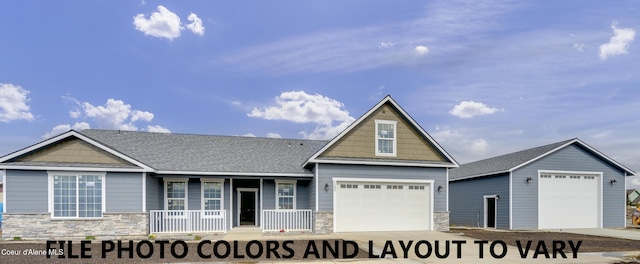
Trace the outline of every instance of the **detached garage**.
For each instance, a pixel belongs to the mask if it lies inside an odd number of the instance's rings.
[[[625,176],[634,176],[634,172],[577,138],[465,164],[451,170],[449,179],[450,193],[450,221],[452,225],[507,229],[557,229],[580,228],[612,228],[625,226]]]

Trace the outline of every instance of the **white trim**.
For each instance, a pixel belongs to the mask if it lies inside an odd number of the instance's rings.
[[[254,226],[259,226],[258,217],[258,194],[259,188],[237,188],[237,208],[238,226],[242,225],[241,224],[241,205],[242,197],[241,192],[254,192],[254,199],[255,197],[254,206]]]
[[[142,212],[146,212],[146,178],[147,174],[148,173],[144,172],[142,174]]]
[[[163,178],[164,194],[164,210],[168,210],[168,206],[167,187],[167,182],[184,182],[185,184],[184,210],[188,210],[188,187],[189,178]],[[177,198],[173,198],[171,199],[175,199]]]
[[[155,173],[160,174],[183,175],[202,175],[225,176],[254,176],[258,177],[263,176],[292,177],[313,177],[313,173],[271,173],[249,172],[218,172],[196,171],[178,171],[160,170]]]
[[[7,196],[7,173],[6,169],[3,169],[3,174],[4,178],[3,185],[3,204],[3,213],[6,213],[7,203],[6,194]]]
[[[314,170],[315,178],[315,188],[316,186],[315,195],[315,211],[318,211],[319,207],[319,193],[320,189],[319,182],[319,164],[317,163],[315,163],[315,172]]]
[[[542,174],[558,174],[563,175],[576,174],[582,176],[597,176],[599,179],[599,187],[598,185],[599,193],[599,206],[598,211],[599,219],[598,228],[603,228],[603,219],[604,215],[603,208],[604,204],[603,199],[603,191],[604,187],[603,182],[603,172],[583,171],[575,171],[553,170],[538,170],[537,181],[538,179],[537,190],[537,194],[536,201],[538,210],[537,219],[537,228],[540,229],[540,178]],[[625,214],[625,220],[626,218],[626,212]]]
[[[391,120],[376,120],[378,119],[374,120],[375,126],[375,137],[374,135],[375,141],[375,148],[374,152],[375,156],[383,156],[396,157],[397,155],[397,135],[398,131],[397,126],[397,121]],[[393,126],[393,138],[379,138],[379,130],[378,128],[380,124],[394,125]],[[391,140],[393,144],[393,151],[390,153],[380,153],[379,150],[379,140]]]
[[[513,228],[513,172],[510,172],[509,175],[509,229],[512,230]]]
[[[483,196],[484,206],[484,228],[490,228],[487,226],[488,216],[488,199],[490,198],[494,198],[494,207],[495,205],[494,212],[494,227],[492,227],[497,229],[498,217],[498,201],[499,199],[497,194],[493,195],[485,195]]]
[[[106,171],[115,172],[151,172],[148,170],[136,168],[125,168],[103,167],[75,167],[53,166],[36,166],[30,165],[26,166],[22,165],[18,165],[0,164],[0,169],[30,170],[51,171],[65,171],[88,172],[102,172]]]
[[[260,226],[263,226],[264,213],[263,206],[263,189],[263,180],[262,177],[259,181],[259,191],[260,199],[259,198],[260,207],[259,209],[255,209],[260,211]]]
[[[87,176],[100,176],[102,185],[101,190],[101,217],[79,217],[79,201],[80,197],[79,192],[79,182],[78,177],[82,175],[84,172],[74,171],[47,171],[48,193],[48,209],[50,216],[51,220],[60,220],[71,219],[84,220],[103,219],[104,215],[106,211],[106,177],[106,172],[99,173],[93,172],[86,172]],[[76,187],[75,185],[76,193],[76,202],[75,200],[76,208],[76,217],[58,217],[54,216],[54,190],[54,176],[72,176],[76,177]]]
[[[333,190],[333,223],[334,231],[337,224],[338,219],[336,214],[338,205],[336,197],[337,193],[337,188],[334,186],[337,186],[337,182],[376,182],[399,183],[420,183],[429,184],[430,186],[430,231],[434,231],[434,213],[435,215],[434,206],[434,186],[435,180],[422,180],[400,179],[372,178],[351,178],[333,177],[332,182],[334,187]]]
[[[224,184],[225,180],[223,179],[214,179],[200,178],[200,199],[201,203],[200,210],[206,210],[205,208],[204,187],[204,183],[220,183],[221,187],[220,208],[216,210],[225,210],[224,203],[225,199],[224,198]],[[206,198],[209,199],[213,199],[211,198]]]
[[[457,167],[460,165],[426,132],[408,113],[406,113],[391,96],[388,95],[363,115],[355,121],[348,127],[335,137],[328,143],[324,147],[319,150],[306,161],[303,165],[305,168],[307,164],[311,162],[317,162],[316,158],[326,151],[355,127],[362,122],[377,110],[383,105],[388,102],[408,121],[412,124],[415,129],[423,136],[429,140],[440,152],[443,155],[452,163],[451,167]]]
[[[17,151],[2,157],[0,157],[0,163],[7,161],[30,152],[41,148],[56,142],[60,141],[69,137],[74,136],[96,147],[120,158],[128,162],[140,167],[144,170],[149,171],[153,171],[152,168],[134,159],[112,149],[90,138],[79,133],[74,130],[70,130],[64,133],[40,142],[23,149]]]
[[[229,224],[230,224],[229,230],[232,230],[234,225],[233,218],[234,214],[233,213],[233,178],[230,178],[230,208],[230,212],[229,217],[230,215],[230,220]]]
[[[342,164],[346,164],[369,165],[379,165],[400,166],[423,167],[437,167],[452,168],[459,167],[454,165],[446,164],[436,164],[416,163],[404,162],[382,161],[369,161],[347,160],[338,160],[326,159],[310,159],[307,163],[319,163]]]
[[[450,195],[449,188],[449,168],[447,168],[445,169],[446,173],[446,180],[445,184],[446,188],[445,207],[447,212],[449,212],[449,193]]]
[[[296,180],[275,180],[275,207],[276,210],[296,210],[297,208],[297,202],[296,204],[297,196],[297,189],[298,185]],[[280,209],[279,206],[278,186],[279,182],[280,183],[292,183],[293,185],[293,208],[291,209]]]

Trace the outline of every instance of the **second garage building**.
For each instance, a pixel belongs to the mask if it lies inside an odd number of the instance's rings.
[[[458,168],[452,169],[450,175],[450,220],[452,225],[507,229],[556,229],[579,228],[614,228],[625,227],[625,176],[633,176],[634,172],[606,155],[576,138],[462,165]]]

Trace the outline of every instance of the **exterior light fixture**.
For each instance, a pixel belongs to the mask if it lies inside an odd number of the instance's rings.
[[[438,192],[442,192],[444,189],[444,187],[440,185],[441,186],[438,186],[437,190]]]
[[[617,180],[615,179],[613,179],[610,181],[611,185],[615,185],[617,182]]]
[[[532,177],[527,177],[526,180],[527,185],[528,184],[532,182]]]
[[[329,184],[327,183],[325,183],[324,188],[325,192],[328,192],[329,188]]]

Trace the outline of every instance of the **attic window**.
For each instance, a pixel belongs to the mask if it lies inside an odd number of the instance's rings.
[[[396,156],[396,129],[397,123],[396,121],[382,120],[375,120],[375,127],[376,139],[375,146],[376,156]]]

